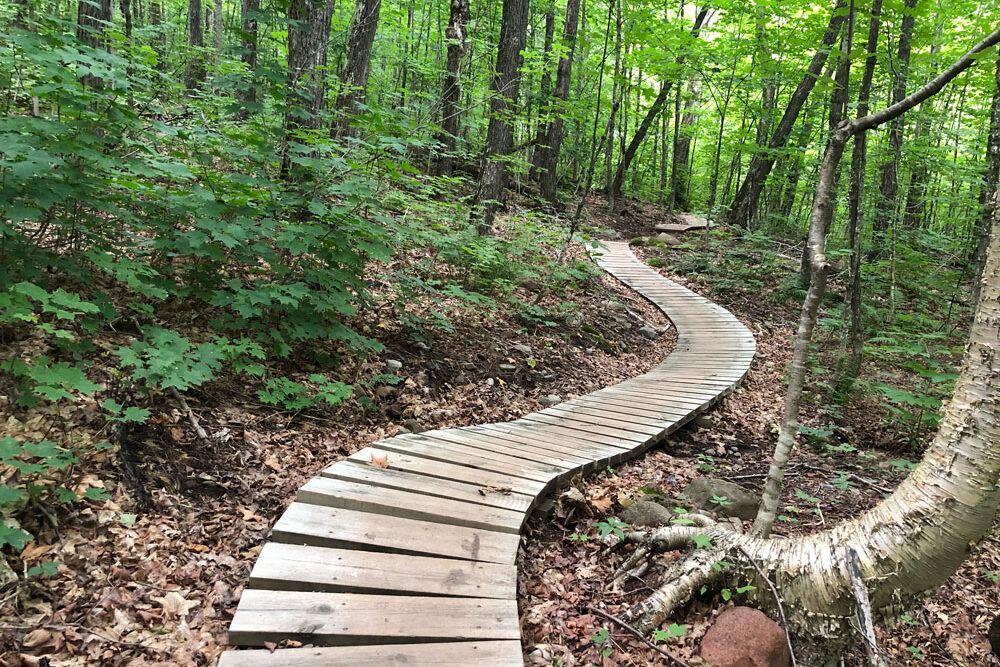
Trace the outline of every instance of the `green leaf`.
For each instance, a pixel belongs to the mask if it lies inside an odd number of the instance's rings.
[[[5,524],[0,524],[0,548],[6,545],[9,545],[18,551],[22,550],[27,543],[32,539],[32,535],[19,528],[9,526]]]
[[[693,537],[693,541],[696,548],[708,548],[712,546],[711,537],[707,535],[701,534]]]
[[[110,499],[110,496],[105,489],[94,487],[90,487],[84,492],[83,497],[90,500],[105,500]]]
[[[122,513],[119,518],[119,523],[126,528],[132,528],[138,519],[137,514],[126,513]]]

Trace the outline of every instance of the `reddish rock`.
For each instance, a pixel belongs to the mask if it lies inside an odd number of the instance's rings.
[[[700,656],[714,667],[789,667],[790,658],[784,630],[761,611],[746,607],[734,607],[723,612],[701,640]]]

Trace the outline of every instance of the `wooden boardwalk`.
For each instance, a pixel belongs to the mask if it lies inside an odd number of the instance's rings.
[[[259,647],[291,638],[319,648],[229,651],[219,661],[223,667],[404,664],[507,667],[522,664],[516,591],[516,559],[522,524],[536,503],[550,490],[579,471],[597,470],[640,454],[732,390],[745,375],[755,354],[755,338],[727,310],[665,278],[636,259],[625,243],[608,243],[599,266],[664,310],[678,331],[677,349],[647,374],[509,422],[440,430],[388,438],[328,467],[301,488],[295,500],[273,527],[272,542],[264,545],[230,626],[229,641],[236,646]]]

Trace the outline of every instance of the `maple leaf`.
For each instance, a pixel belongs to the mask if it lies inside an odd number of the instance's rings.
[[[370,458],[372,459],[367,464],[379,468],[389,468],[388,458],[388,454],[386,454],[379,456],[373,453]]]
[[[605,494],[604,489],[591,497],[590,501],[594,508],[599,511],[607,511],[611,507],[613,502],[612,499]]]

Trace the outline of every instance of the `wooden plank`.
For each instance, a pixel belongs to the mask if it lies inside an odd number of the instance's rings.
[[[547,483],[565,473],[567,469],[553,464],[534,463],[453,443],[445,440],[435,439],[433,435],[427,433],[405,438],[399,437],[380,442],[379,446],[390,451],[420,456],[446,462],[451,462]]]
[[[300,592],[290,595],[284,591],[246,589],[243,593],[229,631],[229,643],[240,645],[260,645],[285,639],[295,639],[324,645],[388,644],[418,641],[515,640],[519,638],[518,617],[516,601],[479,598],[457,598],[418,596],[389,596],[346,593]]]
[[[499,437],[525,442],[536,443],[540,446],[557,450],[577,453],[591,462],[595,459],[615,456],[621,453],[620,448],[595,443],[569,439],[564,436],[549,431],[536,424],[528,425],[522,422],[506,422],[502,423],[481,425],[464,429],[493,434]]]
[[[581,404],[576,404],[565,407],[553,407],[536,413],[570,418],[602,425],[608,425],[626,431],[652,437],[658,436],[664,428],[664,423],[657,421],[646,420],[639,416],[624,415]]]
[[[463,560],[275,543],[265,545],[250,575],[250,586],[257,589],[316,592],[333,592],[426,595],[507,599],[516,599],[516,567],[511,564],[479,563]]]
[[[548,415],[539,413],[532,413],[521,418],[526,421],[532,421],[556,425],[586,433],[594,433],[608,435],[613,434],[621,440],[633,443],[637,445],[647,443],[654,436],[623,431],[612,426],[603,426],[599,424],[585,423],[569,417]]]
[[[489,486],[473,484],[437,477],[431,477],[414,473],[358,463],[346,458],[321,471],[322,476],[368,484],[373,486],[405,490],[437,497],[450,498],[521,512],[527,512],[534,502],[534,495],[513,492],[499,493],[489,491]]]
[[[574,469],[591,461],[588,457],[562,451],[558,451],[542,446],[537,443],[527,443],[518,441],[509,437],[504,437],[467,428],[442,430],[435,432],[435,437],[474,447],[536,462],[551,463],[567,469]]]
[[[304,503],[435,522],[444,524],[470,527],[514,533],[519,532],[524,516],[521,512],[493,508],[488,506],[383,487],[320,476],[312,479],[300,488],[297,494],[297,500]]]
[[[403,665],[410,667],[508,667],[522,664],[522,651],[520,641],[508,640],[488,642],[461,642],[359,646],[297,648],[293,649],[228,651],[222,654],[218,667],[383,667],[387,665]]]
[[[389,470],[398,470],[432,477],[458,481],[488,487],[507,487],[518,493],[535,496],[546,487],[546,483],[507,475],[457,464],[443,462],[419,456],[413,456],[400,452],[381,449],[377,445],[363,449],[348,457],[348,460],[364,465],[370,464],[373,456],[385,464]]]
[[[559,435],[570,441],[579,440],[580,442],[595,443],[616,448],[623,452],[631,452],[633,443],[617,436],[594,432],[583,432],[554,423],[547,422],[543,424],[536,420],[529,420],[530,415],[526,415],[512,423],[524,428],[539,429],[539,432],[546,431],[555,435]]]
[[[465,527],[320,506],[298,502],[293,502],[272,528],[272,540],[283,543],[436,556],[499,563],[513,563],[520,538],[516,534]]]

